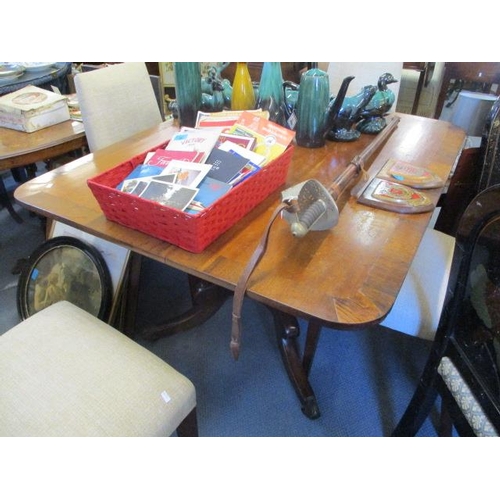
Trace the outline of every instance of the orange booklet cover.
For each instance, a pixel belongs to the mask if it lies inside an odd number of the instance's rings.
[[[250,136],[255,137],[256,141],[253,151],[266,157],[264,164],[265,165],[282,154],[295,137],[295,132],[266,119],[247,111],[243,111],[236,123],[231,128],[230,133]]]

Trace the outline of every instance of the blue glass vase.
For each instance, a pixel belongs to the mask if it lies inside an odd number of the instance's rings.
[[[258,92],[258,98],[256,107],[269,111],[269,120],[284,126],[286,125],[285,112],[285,107],[283,91],[283,78],[280,62],[264,62]]]
[[[199,62],[174,62],[175,88],[179,119],[180,126],[194,127],[196,123],[197,114],[201,107],[202,98],[201,85],[201,71]]]

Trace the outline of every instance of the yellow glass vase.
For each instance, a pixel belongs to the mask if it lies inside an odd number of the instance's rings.
[[[240,110],[255,109],[255,96],[253,87],[247,64],[246,62],[238,62],[235,73],[232,90],[231,107],[232,110]]]

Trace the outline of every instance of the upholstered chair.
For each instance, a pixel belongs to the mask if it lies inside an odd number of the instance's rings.
[[[196,391],[190,380],[143,347],[89,313],[64,300],[52,305],[31,316],[0,336],[0,436],[101,436],[197,436],[196,409]]]
[[[162,122],[160,110],[146,65],[142,62],[127,62],[109,66],[91,71],[76,74],[74,81],[90,151],[92,152],[127,138]]]

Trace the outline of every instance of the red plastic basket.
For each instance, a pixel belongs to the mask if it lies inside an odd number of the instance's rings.
[[[293,154],[294,146],[289,146],[285,152],[258,172],[233,188],[213,204],[197,214],[190,214],[114,189],[136,166],[143,162],[147,152],[137,156],[99,175],[87,180],[88,185],[99,204],[106,217],[110,220],[151,235],[194,253],[200,253],[212,242],[254,208],[286,181],[288,170]]]

